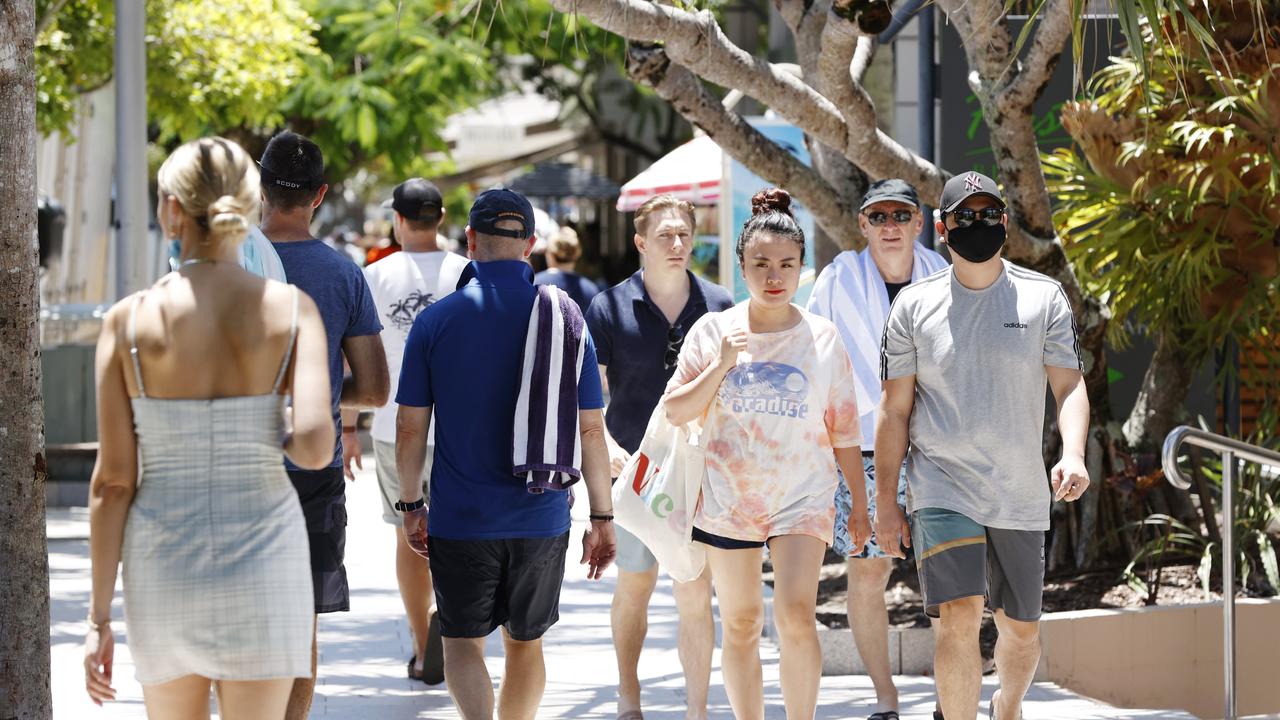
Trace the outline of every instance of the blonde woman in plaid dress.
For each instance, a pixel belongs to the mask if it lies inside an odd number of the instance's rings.
[[[215,680],[221,718],[283,718],[293,679],[311,674],[313,605],[308,544],[302,511],[282,464],[282,452],[304,468],[328,465],[333,446],[324,330],[314,302],[295,288],[241,270],[236,254],[260,202],[258,174],[246,151],[227,139],[205,138],[181,146],[160,168],[158,218],[165,237],[178,244],[180,265],[150,288],[121,301],[105,316],[96,359],[99,453],[90,488],[92,585],[84,661],[87,691],[97,704],[113,698],[114,638],[109,620],[118,565],[123,564],[124,610],[130,649],[150,717],[208,718],[208,694]],[[285,394],[294,396],[291,434],[286,429]]]

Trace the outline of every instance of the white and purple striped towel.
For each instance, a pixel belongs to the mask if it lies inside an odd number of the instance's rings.
[[[585,351],[586,329],[580,309],[567,293],[553,286],[538,286],[523,354],[520,388],[515,415],[513,455],[514,474],[524,477],[529,493],[541,493],[547,490],[565,491],[581,478],[581,449],[578,417],[578,385]]]

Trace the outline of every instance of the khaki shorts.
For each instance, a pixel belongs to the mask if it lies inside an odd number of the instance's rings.
[[[399,500],[399,480],[396,468],[395,451],[395,444],[374,440],[375,471],[383,506],[383,520],[389,524],[400,526],[402,522],[401,514],[394,510],[394,503]],[[429,501],[429,483],[432,465],[434,447],[428,446],[424,465],[422,482],[423,494]]]

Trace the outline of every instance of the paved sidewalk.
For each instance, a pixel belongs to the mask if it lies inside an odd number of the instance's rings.
[[[381,720],[458,717],[446,691],[409,681],[404,675],[411,645],[394,574],[394,535],[383,521],[370,452],[365,467],[348,487],[347,565],[352,592],[352,612],[322,615],[319,628],[320,674],[312,718],[377,718]],[[48,522],[52,602],[53,688],[55,718],[70,720],[145,718],[140,686],[134,680],[117,588],[114,616],[118,642],[115,681],[120,700],[101,709],[92,705],[83,691],[82,644],[90,583],[85,509],[51,509]],[[609,606],[614,580],[613,570],[602,581],[590,582],[577,562],[584,517],[576,520],[561,608],[561,622],[546,637],[548,684],[539,718],[613,718],[616,670],[609,629]],[[675,645],[676,615],[668,581],[662,581],[651,606],[649,638],[639,671],[645,684],[645,713],[652,720],[683,719],[683,684]],[[1071,719],[1193,718],[1173,711],[1130,711],[1100,705],[1049,684],[1035,685],[1024,708],[1026,719]],[[866,718],[875,695],[866,676],[823,677],[818,719]],[[930,718],[934,700],[933,681],[925,677],[899,677],[903,718]],[[782,718],[777,649],[765,643],[762,648],[769,718]],[[712,680],[711,717],[732,718],[723,689],[717,649]],[[490,669],[496,680],[501,676],[500,641],[496,633],[490,640]],[[989,677],[983,686],[984,711],[995,681]],[[585,503],[579,503],[575,513],[585,513]]]

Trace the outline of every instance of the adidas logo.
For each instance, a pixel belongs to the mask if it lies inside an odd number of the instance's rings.
[[[1013,322],[1011,323],[1006,323],[1002,326],[1006,328],[1012,328],[1025,329],[1029,326],[1023,323],[1017,322]]]

